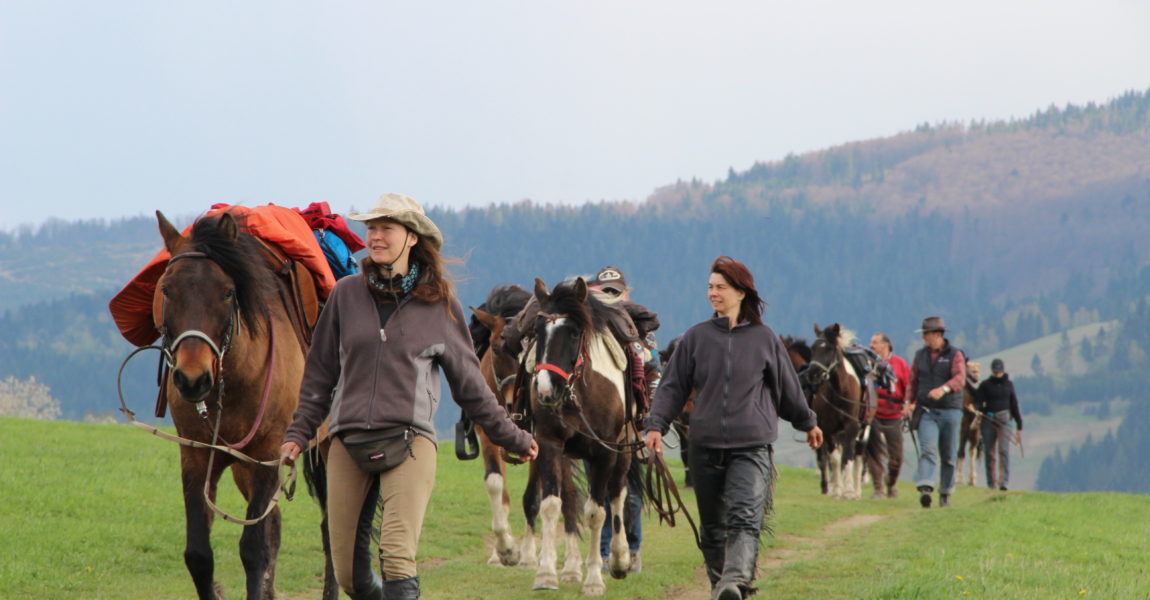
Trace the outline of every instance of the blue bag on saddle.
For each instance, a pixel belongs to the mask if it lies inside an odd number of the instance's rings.
[[[321,230],[317,229],[313,232],[336,279],[340,279],[348,275],[358,272],[358,265],[345,242],[333,232],[325,229]]]

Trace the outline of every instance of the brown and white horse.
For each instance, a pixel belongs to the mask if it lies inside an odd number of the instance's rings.
[[[976,486],[978,467],[982,454],[981,443],[981,418],[979,414],[970,410],[974,405],[977,386],[980,380],[980,364],[976,362],[967,362],[967,379],[964,386],[964,396],[963,416],[960,431],[956,470],[958,481],[966,481],[967,485]]]
[[[811,402],[819,427],[824,431],[825,444],[815,453],[824,452],[819,457],[820,470],[825,469],[826,493],[835,498],[860,499],[865,459],[860,443],[860,436],[865,430],[869,417],[865,394],[865,383],[842,352],[853,340],[853,334],[836,323],[824,329],[815,324],[816,339],[811,345],[811,359],[803,374],[806,383],[812,390]]]
[[[607,328],[606,312],[614,309],[589,296],[586,282],[581,278],[564,281],[549,292],[543,281],[536,279],[534,293],[540,309],[534,325],[535,350],[531,372],[530,393],[533,428],[540,450],[536,462],[541,524],[540,554],[533,589],[558,589],[560,574],[556,572],[558,519],[563,505],[564,486],[570,486],[568,457],[586,460],[588,496],[582,511],[589,539],[582,590],[585,595],[602,595],[606,589],[601,570],[600,539],[608,502],[611,508],[613,533],[608,564],[610,574],[619,580],[627,576],[631,563],[622,518],[627,490],[626,478],[636,437],[626,423],[625,392],[625,355]],[[563,581],[579,581],[579,564],[572,561],[571,526],[568,522],[568,554],[562,577]]]

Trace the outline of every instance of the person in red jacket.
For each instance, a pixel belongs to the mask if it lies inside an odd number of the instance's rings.
[[[910,375],[909,366],[903,358],[893,354],[891,341],[886,334],[880,332],[873,335],[870,341],[870,347],[888,367],[892,374],[888,387],[876,387],[876,409],[866,450],[866,464],[874,485],[873,498],[897,498],[897,483],[903,460],[903,410],[906,388]],[[884,477],[884,458],[886,465]]]

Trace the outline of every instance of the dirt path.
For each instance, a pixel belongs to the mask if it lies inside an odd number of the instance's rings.
[[[833,541],[859,528],[868,526],[885,518],[880,515],[859,514],[850,516],[830,524],[824,528],[813,537],[786,535],[779,538],[787,543],[784,547],[774,547],[760,556],[758,562],[759,570],[758,577],[760,581],[776,570],[793,561],[813,558]],[[691,589],[679,588],[671,590],[668,600],[710,600],[710,586],[703,567],[696,569],[695,585]]]

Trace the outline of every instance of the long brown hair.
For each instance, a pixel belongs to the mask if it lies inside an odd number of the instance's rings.
[[[757,325],[764,324],[761,317],[766,303],[760,297],[754,285],[754,278],[750,271],[744,264],[724,255],[716,258],[711,267],[711,273],[719,274],[732,286],[745,294],[740,306],[740,316]]]

